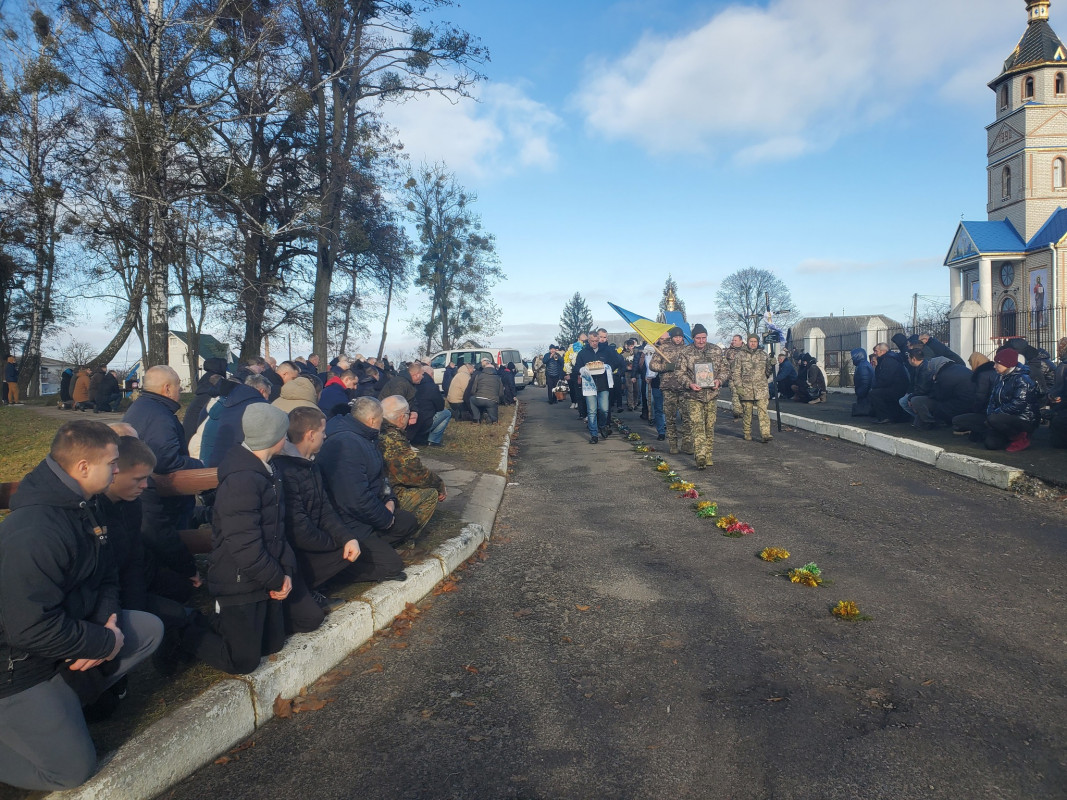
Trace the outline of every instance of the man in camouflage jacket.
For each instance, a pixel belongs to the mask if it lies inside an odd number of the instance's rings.
[[[753,410],[757,412],[761,441],[767,444],[771,439],[768,405],[769,393],[768,380],[774,373],[774,359],[761,348],[758,336],[752,335],[748,337],[746,347],[738,353],[732,364],[731,383],[735,397],[739,397],[742,405],[742,421],[744,440],[751,441],[752,416]]]
[[[721,384],[732,377],[731,367],[723,351],[718,345],[708,344],[706,327],[698,323],[692,327],[693,344],[684,350],[680,370],[684,373],[687,384],[686,399],[696,465],[699,470],[713,464],[712,455],[714,440],[714,427],[717,416],[717,400]],[[710,388],[701,387],[700,383],[707,381],[702,377],[698,383],[698,365],[711,365],[714,379]]]
[[[402,396],[390,396],[382,399],[383,423],[377,442],[383,457],[386,478],[398,500],[399,507],[414,514],[418,522],[417,537],[434,513],[438,503],[446,500],[446,488],[443,480],[424,465],[404,433],[411,415],[407,401]]]
[[[675,326],[668,331],[670,338],[669,342],[657,345],[658,351],[653,354],[651,362],[651,369],[659,374],[661,391],[663,396],[663,407],[666,420],[666,433],[669,444],[669,452],[674,454],[679,452],[679,443],[683,452],[692,453],[692,442],[687,405],[684,400],[688,391],[688,380],[684,369],[683,356],[688,347],[685,343],[682,328]],[[679,428],[676,416],[681,413],[681,424]]]
[[[730,365],[732,366],[737,356],[741,354],[745,347],[744,339],[736,333],[732,338],[730,346],[725,353],[725,357]],[[741,418],[742,410],[741,399],[737,388],[731,380],[732,406],[733,418],[735,421]]]

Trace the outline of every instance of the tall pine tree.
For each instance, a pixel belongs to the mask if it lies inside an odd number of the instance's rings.
[[[578,339],[579,334],[589,331],[593,323],[592,314],[586,302],[580,293],[576,292],[564,307],[560,321],[559,346],[565,348]]]

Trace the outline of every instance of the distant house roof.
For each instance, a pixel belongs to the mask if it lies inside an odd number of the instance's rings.
[[[232,358],[230,349],[228,345],[220,342],[210,334],[201,333],[199,337],[199,350],[201,358],[221,358],[230,362]],[[171,330],[170,334],[174,336],[188,348],[188,334],[184,331]]]
[[[810,317],[802,319],[789,328],[788,337],[789,341],[798,341],[806,337],[813,328],[820,328],[827,337],[844,336],[866,330],[873,319],[879,326],[888,329],[905,327],[901,323],[884,315],[857,315],[851,316]]]
[[[1005,62],[1002,72],[995,83],[1008,74],[1042,64],[1062,62],[1067,59],[1067,49],[1046,20],[1031,20],[1026,30],[1015,49]]]

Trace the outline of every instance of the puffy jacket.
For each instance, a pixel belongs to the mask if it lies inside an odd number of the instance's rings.
[[[424,376],[415,387],[416,394],[414,403],[410,408],[418,413],[417,423],[407,431],[408,438],[417,443],[426,441],[427,436],[433,425],[433,420],[436,414],[443,410],[445,406],[445,398],[441,391],[429,376]]]
[[[191,440],[205,417],[204,409],[211,398],[219,395],[218,385],[226,374],[226,363],[224,359],[218,358],[211,358],[204,361],[205,371],[198,381],[194,397],[187,409],[183,418],[183,424],[187,442]]]
[[[958,364],[966,366],[966,362],[957,354],[937,339],[931,336],[923,346],[926,358],[943,357]]]
[[[862,348],[856,348],[850,351],[851,359],[855,367],[853,381],[857,400],[865,399],[874,385],[875,377],[875,370],[868,360],[866,351]]]
[[[781,384],[786,382],[790,385],[795,382],[798,376],[796,368],[791,359],[787,357],[778,367],[776,375],[776,381]]]
[[[500,402],[503,398],[503,387],[500,379],[495,370],[491,365],[473,374],[470,385],[470,396],[483,398]]]
[[[1029,369],[1024,365],[1020,365],[1006,373],[999,375],[991,393],[985,414],[1001,413],[1016,416],[1025,421],[1036,424],[1038,420],[1038,396],[1036,387],[1029,374]]]
[[[0,697],[7,697],[50,679],[67,659],[103,659],[114,649],[115,635],[104,626],[110,615],[120,610],[118,581],[114,560],[94,502],[83,497],[75,482],[49,456],[24,478],[11,500],[11,512],[0,526],[0,666]]]
[[[456,374],[450,384],[447,395],[447,401],[451,404],[455,405],[461,403],[465,392],[472,378],[472,374],[465,366],[459,368]]]
[[[319,409],[328,417],[341,413],[347,413],[350,397],[348,391],[340,377],[331,376],[321,392],[318,402]]]
[[[546,378],[553,384],[561,379],[564,371],[564,356],[557,351],[557,356],[554,360],[549,353],[544,354],[543,362]]]
[[[244,412],[250,404],[268,402],[258,390],[244,384],[238,384],[224,397],[212,407],[204,424],[200,453],[201,459],[207,467],[218,467],[234,446],[243,442],[244,436],[242,421]]]
[[[933,389],[932,382],[931,359],[925,359],[918,366],[912,368],[912,379],[909,391],[914,395],[929,395]]]
[[[975,403],[975,387],[970,370],[966,365],[953,361],[946,357],[937,356],[929,361],[932,382],[930,396],[941,408],[944,413],[950,417],[970,412]]]
[[[971,380],[975,387],[975,399],[971,410],[975,413],[985,413],[993,387],[998,377],[993,361],[987,361],[976,368],[971,375]]]
[[[71,397],[72,401],[76,403],[87,403],[90,399],[90,378],[88,370],[84,369],[77,372]]]
[[[296,551],[327,553],[341,548],[355,536],[345,527],[329,500],[320,469],[316,463],[303,457],[292,443],[286,441],[283,451],[271,460],[281,480],[285,495],[284,510],[285,533],[290,546]]]
[[[118,382],[114,375],[109,372],[103,375],[97,386],[93,399],[94,403],[98,406],[108,405],[116,394],[119,394],[119,387]]]
[[[897,397],[901,397],[907,392],[909,384],[909,374],[904,365],[903,360],[899,354],[890,350],[880,357],[875,368],[875,375],[874,388],[891,390]]]
[[[212,551],[208,577],[209,590],[220,605],[237,605],[269,599],[268,592],[282,589],[286,577],[295,574],[296,559],[285,538],[283,496],[280,483],[273,470],[246,447],[237,445],[229,451],[219,466],[219,483],[212,514]]]
[[[287,413],[298,407],[318,408],[318,399],[316,395],[316,388],[310,377],[298,376],[282,386],[279,397],[273,401],[272,405],[281,409]]]
[[[385,397],[397,395],[402,396],[408,401],[409,405],[413,405],[415,398],[415,385],[411,380],[408,372],[405,369],[401,374],[389,379],[382,387],[377,395],[379,400],[384,399]]]
[[[135,428],[139,437],[155,454],[157,461],[154,472],[158,474],[168,474],[179,470],[200,468],[205,465],[199,460],[190,457],[185,440],[183,427],[175,415],[179,405],[165,396],[143,391],[125,413],[123,420]],[[143,520],[142,531],[148,551],[149,573],[154,569],[153,564],[162,564],[184,576],[193,576],[196,571],[195,561],[177,535],[177,528],[183,527],[195,503],[192,497],[166,497],[158,495],[150,478],[149,486],[142,495]]]
[[[328,419],[326,427],[327,439],[316,460],[322,472],[328,496],[343,524],[359,538],[369,536],[373,530],[385,530],[392,525],[393,515],[385,505],[386,484],[382,457],[377,446],[379,431],[369,427],[350,415],[339,415]]]

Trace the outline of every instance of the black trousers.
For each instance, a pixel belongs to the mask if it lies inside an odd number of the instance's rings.
[[[562,375],[550,376],[552,375],[546,375],[546,379],[548,392],[548,400],[549,404],[553,404],[557,402],[554,392],[554,388],[562,378]]]
[[[395,512],[393,525],[385,531],[374,531],[369,534],[356,536],[361,552],[359,558],[353,563],[344,562],[345,566],[333,575],[353,582],[380,581],[396,575],[403,570],[403,561],[394,548],[414,538],[419,529],[418,519],[413,513],[398,507]],[[314,574],[316,578],[324,574],[321,563]],[[317,581],[311,585],[320,585]]]
[[[1037,423],[1025,421],[1014,415],[995,412],[989,415],[977,414],[964,414],[953,418],[953,427],[957,430],[970,430],[972,442],[984,443],[985,449],[996,450],[1004,449],[1013,438],[1021,433],[1032,433],[1037,427]]]
[[[233,674],[248,674],[259,666],[262,657],[281,651],[285,641],[285,614],[282,601],[265,599],[249,603],[222,606],[210,622],[201,616],[183,630],[181,642],[183,649],[214,668]]]
[[[870,396],[869,394],[875,418],[879,420],[886,419],[900,422],[903,412],[899,405],[899,400],[902,395],[893,389],[883,388],[871,389]]]

